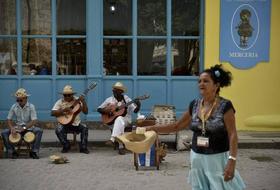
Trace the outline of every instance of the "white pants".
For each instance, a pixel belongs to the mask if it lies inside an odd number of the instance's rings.
[[[113,126],[112,131],[112,135],[110,136],[115,137],[122,135],[124,132],[125,127],[126,127],[132,122],[126,117],[120,116],[116,118],[114,123]]]

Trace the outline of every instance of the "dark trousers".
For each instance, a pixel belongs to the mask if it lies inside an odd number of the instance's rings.
[[[64,148],[69,148],[70,146],[70,144],[68,140],[67,139],[67,133],[71,133],[75,132],[78,134],[80,134],[80,144],[79,142],[80,149],[85,149],[87,148],[88,138],[88,128],[83,124],[79,124],[79,126],[68,125],[64,125],[58,124],[58,125],[55,130],[55,132],[60,142]]]

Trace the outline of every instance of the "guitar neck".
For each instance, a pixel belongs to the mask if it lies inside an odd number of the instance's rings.
[[[97,85],[98,84],[94,82],[90,84],[88,88],[87,87],[81,95],[86,96],[90,90],[94,89]]]
[[[117,107],[119,110],[122,109],[127,106],[132,105],[130,104],[135,103],[136,100],[144,100],[150,97],[151,96],[145,95],[144,96],[140,96],[127,103],[124,104]]]
[[[81,95],[86,96],[88,94],[89,90],[90,89],[86,89]]]

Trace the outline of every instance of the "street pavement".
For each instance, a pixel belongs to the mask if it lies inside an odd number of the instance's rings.
[[[133,154],[129,152],[125,155],[118,155],[117,151],[105,146],[105,142],[110,136],[110,130],[89,130],[89,146],[90,154],[86,155],[78,152],[78,149],[73,148],[70,153],[62,154],[60,152],[61,148],[53,130],[44,129],[44,133],[42,139],[42,146],[39,160],[34,160],[29,158],[25,155],[21,155],[19,159],[0,159],[0,190],[31,190],[35,189],[42,190],[76,190],[80,189],[87,190],[141,190],[145,189],[162,190],[182,190],[191,189],[191,187],[187,182],[187,178],[190,167],[189,151],[177,151],[174,149],[176,141],[176,135],[166,135],[160,136],[161,141],[170,144],[167,155],[161,164],[159,170],[142,170],[136,171],[133,162]],[[237,167],[246,184],[248,190],[280,190],[280,132],[238,132],[239,138],[239,149]],[[70,163],[57,165],[50,162],[49,156],[54,154],[66,156]]]
[[[18,159],[0,159],[0,190],[31,190],[35,189],[42,190],[76,190],[80,189],[87,190],[141,190],[145,189],[162,190],[182,190],[191,189],[191,187],[187,182],[187,175],[190,168],[189,159],[189,151],[179,151],[169,150],[165,160],[160,165],[160,170],[140,170],[136,171],[133,162],[133,154],[128,152],[126,155],[118,155],[117,152],[107,147],[90,147],[90,155],[82,154],[74,150],[69,153],[60,154],[60,147],[50,147],[41,149],[39,160],[30,159],[23,155]],[[279,190],[280,184],[280,149],[239,149],[237,167],[247,186],[247,190]],[[65,156],[69,159],[69,163],[56,165],[51,162],[49,156],[53,154],[57,154]]]

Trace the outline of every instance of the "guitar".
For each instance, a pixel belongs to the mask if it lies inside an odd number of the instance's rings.
[[[110,125],[113,124],[115,119],[119,116],[124,116],[126,113],[126,107],[133,103],[135,103],[135,101],[148,99],[151,96],[147,95],[143,95],[143,96],[136,97],[136,98],[129,102],[121,105],[119,106],[112,104],[111,104],[105,108],[108,110],[111,110],[109,111],[113,114],[102,114],[101,117],[103,123],[106,124]]]
[[[57,121],[61,124],[63,125],[67,125],[72,124],[75,118],[81,111],[80,96],[79,98],[75,100],[73,104],[69,107],[71,110],[71,112],[67,114],[63,115],[57,117]],[[89,91],[93,89],[97,86],[97,84],[96,82],[92,82],[88,87],[82,94],[82,96],[86,96]]]

